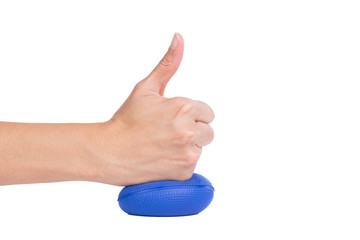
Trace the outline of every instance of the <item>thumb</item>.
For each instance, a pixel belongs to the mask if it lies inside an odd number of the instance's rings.
[[[183,56],[184,46],[184,41],[182,37],[179,33],[175,33],[172,40],[171,44],[167,52],[159,63],[150,74],[146,77],[144,81],[147,87],[152,91],[162,96],[163,96],[166,85],[177,70],[181,62]]]

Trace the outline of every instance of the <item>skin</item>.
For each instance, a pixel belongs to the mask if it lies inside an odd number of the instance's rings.
[[[102,123],[79,124],[18,123],[0,122],[0,185],[65,181],[91,181],[123,186],[161,180],[175,180],[184,181],[190,179],[200,156],[203,147],[211,142],[214,136],[213,131],[209,124],[214,120],[214,112],[206,103],[181,97],[167,98],[163,96],[166,85],[177,70],[182,60],[184,45],[182,36],[176,33],[166,54],[152,72],[144,79],[137,83],[130,95],[110,120]]]

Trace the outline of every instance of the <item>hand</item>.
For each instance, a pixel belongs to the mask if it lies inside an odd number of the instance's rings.
[[[202,102],[180,97],[170,98],[163,97],[164,91],[168,82],[177,70],[182,60],[184,45],[183,37],[179,34],[175,34],[167,53],[153,71],[143,80],[138,83],[126,101],[114,115],[112,119],[105,123],[105,129],[101,138],[101,153],[99,157],[102,162],[100,169],[102,175],[95,181],[118,185],[129,185],[160,180],[187,180],[191,177],[201,153],[203,147],[212,141],[214,134],[212,128],[208,125],[214,120],[214,113],[208,105]]]

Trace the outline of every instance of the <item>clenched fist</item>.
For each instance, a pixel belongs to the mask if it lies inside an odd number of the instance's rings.
[[[172,98],[167,98],[163,96],[166,85],[178,68],[182,59],[184,46],[183,39],[180,34],[175,34],[168,51],[155,69],[143,80],[138,83],[126,101],[108,122],[100,123],[92,123],[88,124],[78,123],[57,124],[39,123],[20,123],[0,122],[0,185],[23,183],[70,181],[80,180],[85,181],[92,181],[124,186],[159,180],[186,180],[191,177],[203,147],[212,141],[214,133],[209,124],[214,118],[214,113],[208,105],[202,102],[180,97]]]
[[[128,98],[107,124],[107,129],[104,133],[103,158],[105,162],[103,166],[107,167],[103,174],[103,181],[110,184],[127,185],[159,180],[186,180],[191,177],[203,147],[212,141],[214,134],[209,124],[215,118],[212,110],[206,103],[181,97],[167,98],[163,96],[166,85],[177,70],[182,60],[184,45],[182,36],[176,33],[166,54],[153,71],[143,80],[138,83]]]

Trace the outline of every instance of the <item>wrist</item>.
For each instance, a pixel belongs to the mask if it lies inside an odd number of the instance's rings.
[[[106,157],[106,140],[107,122],[100,123],[82,124],[77,128],[78,136],[75,140],[79,146],[78,150],[73,153],[76,159],[76,163],[70,171],[76,180],[98,182],[102,179],[105,174],[104,168],[106,164],[104,160]]]
[[[85,146],[90,154],[90,158],[86,162],[87,167],[85,169],[84,174],[78,174],[81,176],[87,181],[98,182],[115,185],[125,185],[132,174],[131,168],[126,161],[127,160],[132,158],[131,148],[129,142],[131,142],[129,134],[124,124],[118,119],[112,119],[106,122],[94,125],[92,131],[93,133],[88,142]]]

